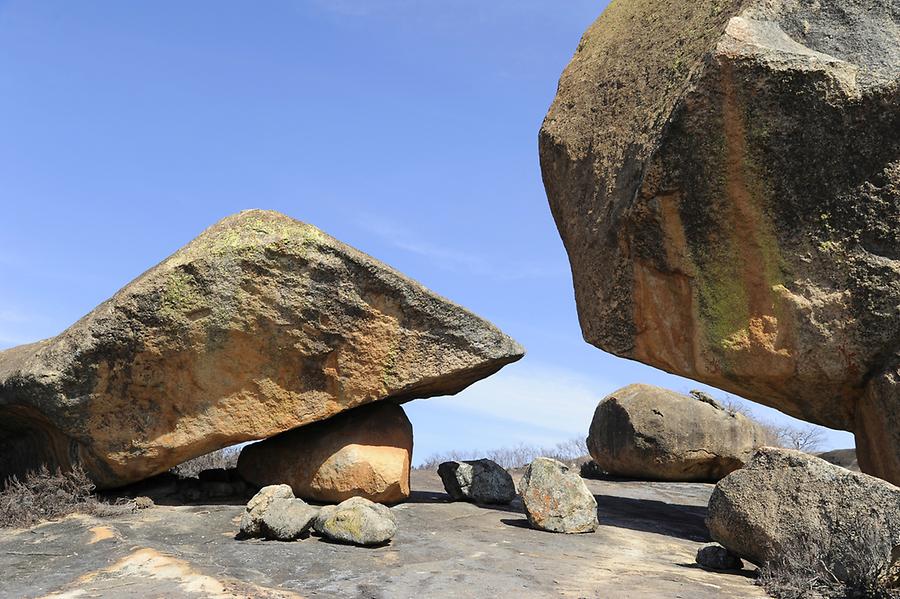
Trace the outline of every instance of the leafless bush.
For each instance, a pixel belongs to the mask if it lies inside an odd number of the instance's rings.
[[[196,478],[201,471],[211,469],[228,469],[236,467],[240,451],[239,447],[227,447],[189,460],[171,469],[171,472],[183,478]]]
[[[452,451],[432,455],[415,468],[423,470],[435,470],[441,462],[471,460],[485,458],[490,459],[507,469],[521,468],[529,464],[537,457],[549,457],[565,463],[574,463],[588,454],[585,440],[579,437],[570,439],[549,447],[541,447],[522,443],[512,447],[506,447],[485,451]]]
[[[6,480],[0,492],[0,528],[9,527],[29,527],[46,520],[54,520],[73,513],[79,513],[98,516],[108,516],[131,511],[132,505],[111,505],[98,499],[94,494],[95,486],[80,467],[65,472],[58,469],[52,473],[45,465],[35,471],[27,473],[22,480],[13,477]]]
[[[805,539],[797,538],[788,546],[782,548],[777,558],[770,561],[760,569],[757,583],[765,588],[768,593],[777,599],[809,599],[813,597],[827,599],[900,599],[900,590],[897,586],[896,572],[884,563],[883,537],[876,534],[874,530],[864,530],[859,533],[865,542],[859,543],[851,550],[845,547],[836,552],[827,539]],[[840,559],[835,559],[834,555],[840,555]]]
[[[716,400],[725,410],[732,414],[740,414],[754,421],[762,427],[766,435],[766,445],[794,449],[810,453],[820,450],[826,441],[825,432],[820,428],[810,425],[802,425],[798,426],[786,424],[778,424],[755,417],[747,405],[727,394],[723,399]]]

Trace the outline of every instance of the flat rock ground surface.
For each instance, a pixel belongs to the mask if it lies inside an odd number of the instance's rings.
[[[161,506],[109,519],[78,516],[26,530],[0,530],[0,597],[185,597],[433,598],[517,598],[524,597],[625,598],[660,597],[685,599],[767,597],[753,582],[753,573],[723,574],[704,571],[694,564],[696,550],[708,539],[703,517],[712,485],[601,480],[585,481],[598,500],[601,528],[594,534],[562,535],[529,529],[519,500],[505,507],[482,507],[465,503],[451,503],[435,473],[415,471],[412,478],[414,492],[410,502],[394,507],[400,529],[389,546],[362,548],[329,543],[315,537],[291,543],[235,539],[243,504]]]

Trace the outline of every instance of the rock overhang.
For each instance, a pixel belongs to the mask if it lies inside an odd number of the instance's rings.
[[[408,401],[420,397],[454,394],[523,356],[523,348],[493,325],[381,263],[310,226],[275,212],[250,210],[225,218],[202,233],[198,238],[133,281],[56,338],[0,352],[0,413],[6,414],[5,455],[23,458],[0,460],[6,473],[18,473],[40,461],[64,468],[81,463],[101,487],[118,486],[161,472],[187,459],[231,444],[268,437],[376,400]]]

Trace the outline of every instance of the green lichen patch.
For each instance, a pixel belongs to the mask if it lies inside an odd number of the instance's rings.
[[[193,277],[182,269],[175,269],[168,272],[163,284],[160,308],[160,315],[169,321],[182,321],[190,314],[207,308],[203,296],[196,287]]]

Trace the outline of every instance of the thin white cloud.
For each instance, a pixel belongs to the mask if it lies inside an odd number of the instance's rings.
[[[506,420],[530,427],[557,432],[561,441],[574,435],[585,435],[596,406],[603,397],[615,388],[614,384],[591,380],[576,372],[550,366],[529,364],[518,368],[511,366],[495,375],[477,383],[455,397],[446,399],[446,407],[454,411]]]
[[[370,215],[357,216],[357,224],[363,229],[396,248],[432,261],[437,267],[456,272],[463,272],[478,276],[486,276],[509,281],[516,280],[568,276],[566,265],[534,262],[519,262],[500,266],[489,260],[484,256],[455,248],[442,247],[423,240],[413,231],[383,218]]]

